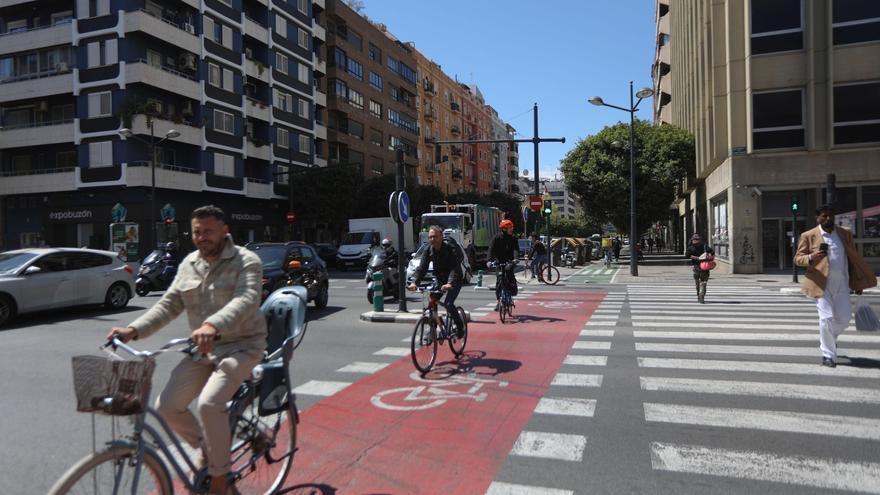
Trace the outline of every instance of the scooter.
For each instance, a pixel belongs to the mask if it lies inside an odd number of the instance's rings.
[[[373,252],[365,272],[365,281],[367,284],[367,298],[369,303],[373,304],[374,288],[374,283],[372,279],[373,273],[382,271],[383,276],[382,283],[383,293],[386,297],[391,296],[395,301],[398,297],[399,288],[398,283],[399,279],[397,267],[388,267],[384,266],[386,256],[383,249],[377,247]]]
[[[563,256],[563,266],[574,267],[575,267],[576,260],[574,252],[570,251],[567,251]]]
[[[135,292],[140,296],[145,296],[152,291],[161,291],[167,289],[172,283],[177,271],[177,266],[174,262],[173,256],[169,251],[162,249],[156,249],[149,254],[143,261],[137,275],[135,282]]]

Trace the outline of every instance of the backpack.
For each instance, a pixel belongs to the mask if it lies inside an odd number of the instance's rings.
[[[449,236],[444,236],[443,242],[452,248],[453,252],[456,256],[456,259],[460,265],[463,261],[464,251],[459,244],[453,237]]]

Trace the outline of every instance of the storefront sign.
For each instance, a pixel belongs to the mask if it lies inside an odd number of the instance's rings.
[[[48,219],[54,221],[89,221],[93,219],[94,213],[89,209],[82,209],[76,210],[70,209],[72,210],[62,210],[49,212]]]
[[[231,220],[239,222],[263,222],[263,215],[259,214],[245,213],[231,213],[230,216]]]

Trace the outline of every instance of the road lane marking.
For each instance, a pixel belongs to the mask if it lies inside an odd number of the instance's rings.
[[[397,357],[407,356],[410,355],[410,348],[398,347],[386,347],[373,353],[375,355],[398,356]]]
[[[603,320],[589,320],[591,321],[587,322],[585,326],[615,326],[617,325],[617,321]]]
[[[550,385],[561,386],[592,387],[600,388],[603,380],[603,375],[593,374],[558,373],[557,372]]]
[[[596,350],[610,350],[611,346],[611,342],[604,342],[600,341],[596,342],[588,341],[575,341],[572,347],[573,349]]]
[[[880,390],[865,388],[793,384],[724,380],[714,380],[682,378],[648,377],[640,377],[640,384],[643,391],[666,391],[729,395],[740,395],[764,397],[828,401],[853,403],[880,404]]]
[[[594,356],[572,355],[568,355],[563,359],[563,364],[587,366],[607,366],[607,356]]]
[[[692,314],[686,317],[688,322],[716,322],[720,321],[737,322],[734,324],[747,323],[778,322],[792,324],[799,324],[804,327],[813,327],[818,328],[818,320],[815,318],[786,318],[774,319],[762,318],[740,317],[733,318],[727,317],[710,317],[696,316]],[[682,316],[636,314],[631,316],[631,320],[643,320],[662,321],[667,320],[682,321]],[[854,324],[854,319],[848,323]]]
[[[844,490],[880,494],[880,464],[843,461],[814,458],[802,456],[783,456],[764,452],[732,450],[654,442],[651,445],[651,456],[652,468],[656,470],[717,476],[810,486],[831,490]]]
[[[351,383],[347,382],[312,380],[292,389],[295,394],[319,396],[331,396],[351,385]]]
[[[718,427],[819,435],[826,435],[871,440],[880,440],[880,420],[871,418],[823,414],[731,408],[724,408],[655,403],[644,403],[645,421],[652,422]]]
[[[577,462],[581,461],[586,444],[586,437],[578,435],[526,431],[522,431],[509,455],[533,457]]]
[[[558,489],[543,487],[497,482],[492,482],[485,495],[574,495],[574,491],[568,490]]]
[[[354,362],[336,370],[337,372],[356,373],[365,373],[369,374],[374,373],[384,368],[390,364],[388,363],[360,362]],[[409,337],[406,341],[410,341]]]
[[[608,330],[592,329],[586,328],[580,332],[580,336],[591,337],[613,337],[616,330]]]
[[[767,362],[685,359],[649,358],[637,357],[639,367],[648,368],[683,369],[709,371],[739,371],[757,373],[768,373],[785,374],[863,378],[880,378],[880,370],[874,369],[865,369],[842,366],[831,368],[819,365],[818,360],[816,364],[777,363]]]
[[[818,321],[813,325],[765,324],[741,323],[723,323],[712,321],[710,327],[717,328],[754,329],[783,330],[806,330],[813,329],[818,330]],[[632,326],[637,327],[656,327],[679,328],[706,328],[708,322],[692,322],[689,318],[686,322],[679,319],[676,321],[669,322],[665,321],[632,321]]]
[[[801,332],[795,333],[770,333],[742,332],[690,332],[656,331],[648,330],[646,331],[633,331],[634,338],[679,339],[694,339],[703,340],[707,339],[720,340],[743,340],[756,341],[760,340],[795,341],[818,341],[817,331],[806,333]],[[857,335],[843,334],[838,339],[838,344],[842,342],[859,343],[880,343],[880,335],[855,334]]]
[[[595,412],[596,400],[592,399],[574,398],[551,398],[545,397],[540,400],[533,412],[541,414],[586,417],[593,417]]]
[[[640,352],[705,353],[785,356],[816,356],[816,347],[788,347],[755,345],[757,346],[733,345],[695,344],[687,344],[677,343],[673,344],[659,343],[645,343],[635,342],[635,350]],[[872,350],[861,349],[851,352],[856,353],[861,358],[880,359],[880,350]]]

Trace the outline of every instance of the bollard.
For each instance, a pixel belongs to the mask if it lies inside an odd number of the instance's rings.
[[[383,275],[381,271],[377,271],[372,274],[373,288],[373,310],[376,312],[384,312],[384,307],[383,280]]]
[[[479,270],[477,276],[477,280],[476,287],[478,288],[482,287],[483,274],[483,270]]]

